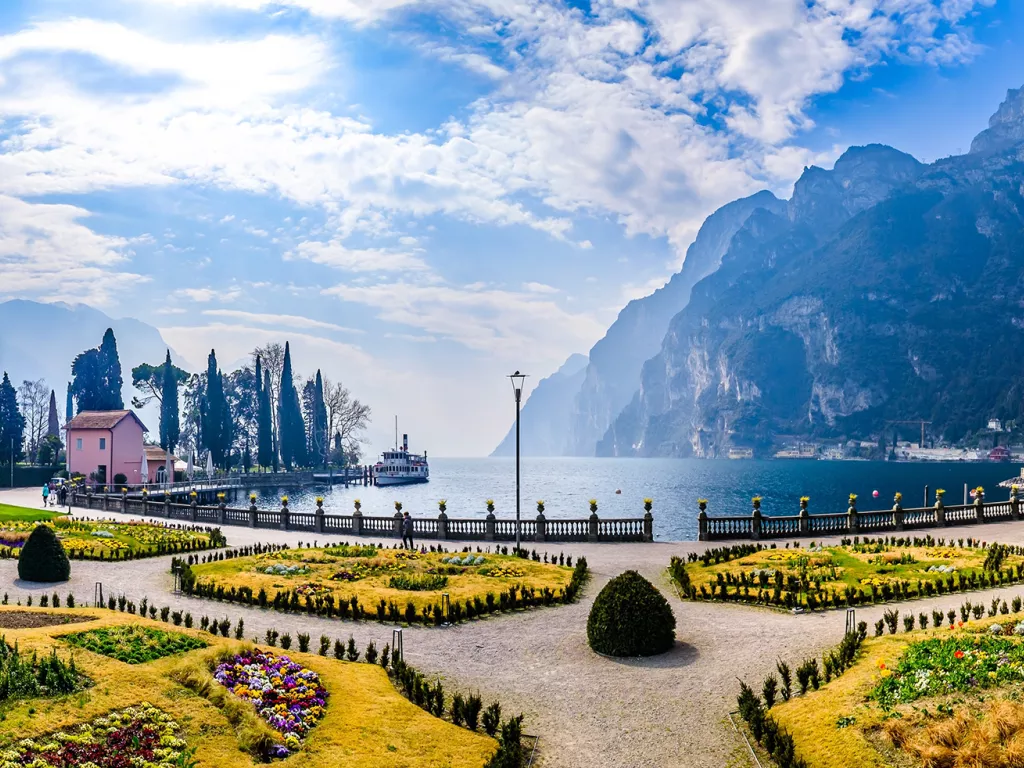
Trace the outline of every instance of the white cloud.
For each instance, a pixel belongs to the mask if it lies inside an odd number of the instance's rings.
[[[523,289],[532,293],[545,294],[555,294],[560,293],[560,289],[554,287],[543,283],[535,282],[528,282],[523,284]]]
[[[309,329],[319,329],[335,331],[351,334],[364,334],[363,330],[350,328],[301,316],[284,314],[256,313],[238,310],[218,309],[203,310],[202,314],[206,316],[240,320],[240,321],[284,328]]]
[[[237,286],[231,286],[225,289],[221,289],[209,287],[197,288],[182,288],[173,292],[174,296],[183,298],[196,303],[209,303],[214,301],[225,302],[230,302],[239,298],[242,294],[241,288]]]
[[[409,253],[395,252],[380,248],[360,249],[353,249],[336,240],[328,242],[307,241],[301,243],[292,251],[284,255],[286,259],[303,260],[351,272],[401,272],[426,270],[427,266],[422,259]]]

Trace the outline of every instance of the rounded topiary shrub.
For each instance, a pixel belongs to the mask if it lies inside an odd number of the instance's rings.
[[[21,551],[18,562],[19,577],[24,580],[38,582],[66,582],[70,576],[70,563],[61,543],[51,528],[40,524],[32,532]]]
[[[590,611],[587,627],[588,640],[592,649],[603,654],[620,657],[650,656],[668,651],[673,646],[676,621],[668,602],[654,586],[637,572],[630,570],[613,579],[601,590]]]

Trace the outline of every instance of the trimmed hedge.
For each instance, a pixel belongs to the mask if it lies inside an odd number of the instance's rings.
[[[51,528],[45,525],[39,525],[33,530],[21,551],[18,561],[19,578],[27,581],[52,583],[67,581],[70,577],[70,563],[61,543]]]
[[[589,614],[587,628],[588,641],[593,651],[618,657],[652,656],[668,651],[674,645],[676,620],[667,601],[651,583],[635,571],[629,570],[613,579],[601,590]]]

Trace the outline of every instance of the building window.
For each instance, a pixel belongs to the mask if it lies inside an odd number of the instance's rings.
[[[99,438],[99,449],[103,451],[106,447],[106,438]]]
[[[76,441],[76,450],[82,450],[83,448],[83,439],[81,438],[77,438]]]

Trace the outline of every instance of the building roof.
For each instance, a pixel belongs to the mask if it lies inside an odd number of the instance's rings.
[[[158,445],[153,445],[147,444],[142,447],[147,457],[147,461],[156,462],[166,462],[167,451]],[[171,458],[173,463],[180,459],[172,453]]]
[[[111,410],[109,411],[81,411],[70,421],[65,426],[65,430],[78,429],[94,429],[111,430],[126,418],[131,417],[142,427],[143,431],[149,431],[134,412],[130,410]]]

